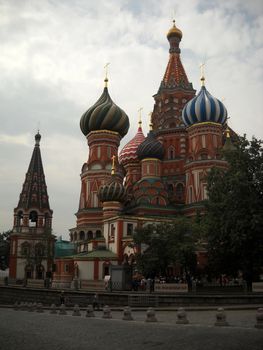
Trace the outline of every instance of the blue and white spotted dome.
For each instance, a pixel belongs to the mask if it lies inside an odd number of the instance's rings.
[[[183,121],[187,127],[197,123],[208,122],[212,122],[222,124],[224,124],[227,118],[227,111],[225,107],[221,101],[214,97],[206,90],[205,86],[202,86],[200,92],[191,100],[187,103],[183,109],[182,113],[182,117]]]

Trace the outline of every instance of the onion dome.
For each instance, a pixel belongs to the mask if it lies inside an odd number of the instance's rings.
[[[224,124],[227,118],[227,111],[223,103],[216,98],[211,95],[206,89],[204,85],[196,96],[186,104],[182,112],[182,118],[184,122],[187,127],[197,123],[208,122],[212,122],[222,124]]]
[[[137,151],[138,147],[145,139],[145,137],[142,131],[141,124],[141,120],[139,120],[139,125],[138,130],[136,134],[123,148],[120,153],[119,158],[120,164],[125,165],[129,163],[133,163],[137,161],[138,161]]]
[[[168,41],[170,38],[175,36],[180,38],[181,40],[182,36],[182,31],[178,28],[177,28],[175,24],[175,20],[173,20],[173,24],[172,28],[168,31],[167,36]]]
[[[125,197],[125,191],[124,187],[121,182],[116,181],[114,177],[113,177],[111,181],[107,184],[100,186],[98,193],[98,197],[101,202],[114,201],[122,202]]]
[[[105,82],[105,86],[102,94],[96,103],[87,110],[82,116],[80,120],[80,126],[82,133],[86,136],[92,131],[104,130],[108,130],[118,132],[122,137],[126,135],[128,131],[129,127],[129,119],[125,112],[113,102],[110,96],[108,91],[107,84],[108,79],[106,77]]]
[[[161,160],[163,158],[164,154],[164,150],[162,144],[156,139],[152,130],[151,129],[146,138],[139,146],[137,150],[137,155],[140,160],[147,158],[156,158]]]
[[[112,156],[112,169],[111,174],[112,176],[110,182],[104,185],[100,186],[99,190],[98,191],[98,197],[101,202],[115,201],[122,202],[125,197],[126,192],[124,187],[122,183],[116,178],[115,171],[115,162],[116,156]]]

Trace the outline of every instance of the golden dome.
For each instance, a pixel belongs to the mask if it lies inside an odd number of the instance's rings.
[[[173,25],[171,29],[169,30],[167,34],[167,38],[170,39],[168,38],[172,36],[176,36],[180,37],[181,40],[182,37],[182,31],[178,28],[177,28],[175,24],[175,20],[173,20]]]

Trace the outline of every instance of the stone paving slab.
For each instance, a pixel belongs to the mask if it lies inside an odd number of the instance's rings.
[[[31,313],[27,311],[16,311],[12,309],[2,308],[0,312],[0,350],[7,350],[11,349],[18,350],[100,350],[126,350],[130,349],[143,350],[153,349],[160,350],[182,350],[204,350],[263,350],[263,330],[255,329],[255,311],[228,311],[230,327],[215,327],[211,324],[211,320],[214,324],[214,313],[209,311],[197,312],[189,312],[188,317],[192,325],[179,325],[175,323],[177,313],[169,312],[156,312],[158,323],[145,323],[145,312],[133,312],[135,321],[122,321],[122,312],[112,312],[113,319],[102,319],[102,311],[95,312],[95,318],[85,318],[85,312],[81,310],[81,316],[77,317],[72,316],[72,309],[66,316],[50,314],[47,310],[40,314],[35,312]]]

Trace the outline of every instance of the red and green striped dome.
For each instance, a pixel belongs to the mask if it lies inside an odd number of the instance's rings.
[[[140,125],[136,134],[123,148],[120,153],[119,158],[119,162],[124,166],[129,163],[133,163],[137,161],[139,161],[137,154],[137,150],[139,146],[145,139],[141,126]]]
[[[129,119],[125,112],[113,102],[108,92],[108,88],[106,86],[101,96],[96,103],[87,110],[82,116],[80,122],[80,127],[82,132],[86,137],[91,131],[106,130],[117,132],[123,137],[127,134],[129,127]]]

